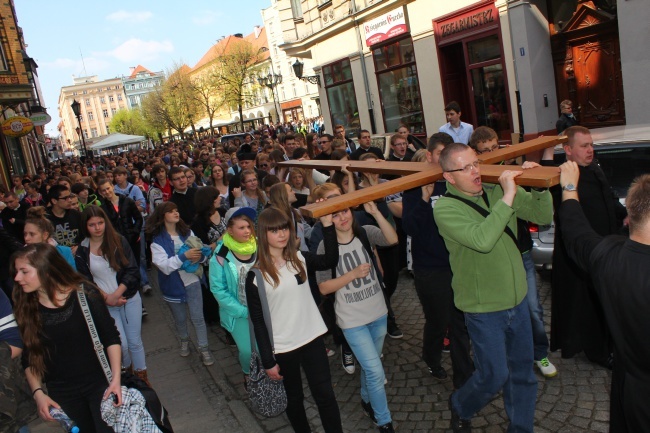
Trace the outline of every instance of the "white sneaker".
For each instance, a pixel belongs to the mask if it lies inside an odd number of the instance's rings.
[[[335,355],[336,353],[336,351],[332,349],[326,348],[326,353],[327,357],[331,357]]]
[[[558,374],[556,367],[549,361],[547,357],[546,357],[538,361],[534,361],[535,365],[537,366],[544,377],[548,378],[552,378]]]
[[[145,294],[150,294],[152,290],[152,288],[150,284],[146,284],[142,286],[142,293]]]

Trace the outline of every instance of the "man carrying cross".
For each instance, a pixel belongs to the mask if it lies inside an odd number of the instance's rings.
[[[453,432],[471,432],[471,416],[481,410],[502,388],[505,408],[511,423],[509,431],[533,432],[537,380],[533,371],[533,345],[530,315],[525,301],[527,289],[526,275],[516,240],[517,217],[540,224],[549,224],[552,219],[552,199],[548,190],[527,192],[515,184],[515,179],[522,171],[505,170],[499,178],[499,185],[482,184],[478,158],[474,150],[463,144],[455,143],[445,147],[440,157],[440,162],[447,185],[447,194],[439,199],[434,209],[434,217],[450,255],[450,262],[453,274],[452,285],[456,307],[465,313],[468,331],[473,345],[476,370],[463,386],[450,396],[451,421]]]

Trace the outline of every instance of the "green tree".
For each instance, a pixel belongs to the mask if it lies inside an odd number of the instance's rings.
[[[172,129],[177,131],[183,140],[185,137],[185,129],[190,125],[196,133],[194,121],[199,115],[201,109],[194,92],[194,88],[189,77],[189,68],[186,64],[167,73],[167,77],[161,86],[149,93],[142,103],[144,116],[150,124],[168,130]]]
[[[151,137],[154,133],[145,120],[140,109],[134,109],[130,110],[126,109],[120,109],[115,114],[111,120],[109,126],[111,131],[119,132],[124,134],[135,135],[143,135]]]
[[[225,48],[216,58],[212,74],[218,86],[218,91],[222,97],[225,104],[239,112],[240,124],[242,131],[244,130],[243,113],[243,107],[253,102],[255,95],[255,89],[257,85],[256,78],[258,71],[256,65],[262,61],[263,57],[262,51],[256,48],[248,42],[243,40],[235,40]]]

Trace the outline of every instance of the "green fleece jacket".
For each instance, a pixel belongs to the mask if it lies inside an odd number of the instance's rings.
[[[481,313],[501,311],[515,307],[525,298],[527,290],[526,274],[518,247],[504,231],[506,224],[517,235],[517,217],[539,224],[550,224],[552,220],[552,198],[549,191],[539,192],[527,192],[519,186],[512,207],[508,206],[502,199],[503,191],[500,185],[483,184],[490,206],[489,210],[481,196],[474,197],[465,195],[452,185],[447,183],[448,193],[470,200],[491,213],[486,218],[464,202],[444,196],[438,200],[434,209],[434,217],[449,253],[453,277],[452,283],[455,305],[462,311],[470,313]]]

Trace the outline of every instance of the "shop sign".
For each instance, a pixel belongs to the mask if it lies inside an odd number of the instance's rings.
[[[0,84],[20,84],[19,79],[17,76],[0,76]]]
[[[475,9],[461,13],[456,13],[451,16],[444,17],[438,21],[434,21],[436,29],[436,34],[439,40],[447,38],[472,31],[479,30],[483,27],[491,26],[498,23],[498,12],[493,2],[487,6],[479,9]]]
[[[404,8],[400,6],[400,8],[390,11],[374,19],[367,22],[363,25],[365,31],[366,45],[370,47],[384,41],[408,32],[405,15]]]
[[[14,137],[21,137],[27,134],[33,130],[34,126],[33,122],[28,118],[21,116],[15,116],[4,121],[1,125],[2,132],[5,136]]]
[[[41,126],[45,125],[51,121],[51,117],[46,113],[42,112],[40,113],[36,113],[31,116],[30,115],[30,120],[33,122],[34,126]]]

